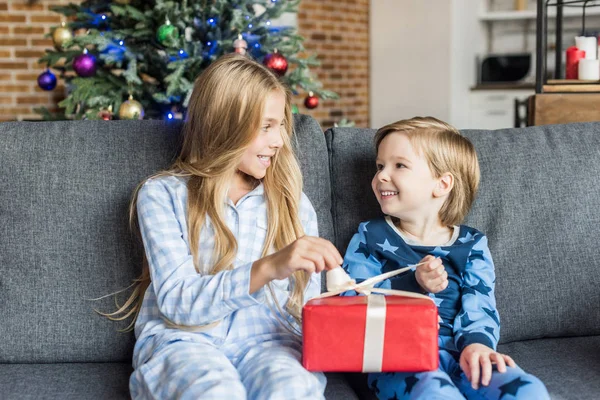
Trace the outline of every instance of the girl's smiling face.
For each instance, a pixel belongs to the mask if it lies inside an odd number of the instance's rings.
[[[282,127],[285,115],[285,107],[286,101],[285,94],[279,91],[273,91],[267,97],[263,112],[263,118],[261,126],[254,140],[246,150],[238,167],[239,171],[246,175],[254,178],[258,180],[264,178],[267,170],[270,166],[273,158],[279,149],[283,144],[282,131]]]
[[[377,171],[372,181],[372,188],[383,212],[388,215],[396,217],[402,220],[412,220],[418,217],[425,217],[439,212],[439,206],[435,200],[433,193],[438,181],[433,175],[425,157],[414,149],[407,134],[402,132],[394,132],[387,135],[380,143],[376,160]]]

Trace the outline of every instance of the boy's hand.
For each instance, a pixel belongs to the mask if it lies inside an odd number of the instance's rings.
[[[443,291],[448,285],[448,275],[444,267],[440,258],[437,258],[431,255],[428,255],[419,262],[426,264],[418,265],[415,271],[415,277],[422,289],[429,293],[437,293]]]
[[[506,355],[496,352],[492,349],[482,344],[477,343],[473,343],[464,348],[460,356],[460,366],[463,371],[471,383],[472,388],[478,390],[480,381],[483,386],[489,385],[492,374],[492,363],[496,362],[498,372],[502,373],[506,372],[506,365],[517,367],[512,358]]]

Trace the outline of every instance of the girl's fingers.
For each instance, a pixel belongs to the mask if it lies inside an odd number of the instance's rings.
[[[492,353],[490,357],[493,357],[496,362],[496,365],[498,372],[502,373],[506,372],[506,366],[505,361],[502,354],[498,353]]]
[[[491,379],[492,371],[492,367],[490,359],[490,356],[486,355],[484,355],[480,358],[481,370],[481,382],[483,386],[488,386]]]
[[[325,258],[323,254],[317,251],[311,250],[309,250],[302,254],[301,257],[314,263],[315,268],[315,272],[320,272],[324,270],[326,266],[326,262]]]
[[[329,241],[318,237],[314,237],[304,236],[302,239],[306,240],[311,250],[321,253],[324,257],[326,261],[326,265],[327,269],[332,269],[339,266],[343,263],[343,258],[340,254],[336,247]]]

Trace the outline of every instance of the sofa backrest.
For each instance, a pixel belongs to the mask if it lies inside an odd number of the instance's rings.
[[[600,191],[598,181],[600,174],[600,123],[584,123],[492,131],[472,130],[463,132],[474,144],[478,152],[482,174],[479,195],[465,223],[480,230],[488,235],[496,270],[496,297],[502,325],[501,342],[535,338],[600,334],[600,248],[597,244],[600,222]],[[326,132],[331,165],[335,243],[343,252],[360,222],[381,215],[369,184],[375,171],[373,141],[374,129],[334,128]]]
[[[96,302],[87,300],[108,294],[127,287],[140,272],[142,249],[128,227],[128,207],[133,189],[144,178],[169,165],[174,158],[179,144],[181,124],[158,121],[63,121],[59,122],[18,122],[0,123],[0,339],[0,363],[93,362],[129,361],[134,340],[132,333],[117,333],[127,324],[116,324],[96,314],[94,307],[106,312],[115,310],[112,297]],[[297,116],[295,123],[297,135],[296,145],[305,178],[305,191],[318,212],[321,235],[332,239],[328,161],[325,140],[320,126],[311,117]]]

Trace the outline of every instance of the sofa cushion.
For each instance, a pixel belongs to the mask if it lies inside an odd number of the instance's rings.
[[[496,296],[502,323],[501,342],[535,338],[600,334],[600,282],[599,278],[600,248],[596,242],[600,224],[600,191],[597,184],[600,173],[600,122],[489,131],[464,131],[477,148],[482,174],[479,195],[466,223],[488,234],[497,275]],[[331,165],[335,243],[342,252],[360,222],[380,215],[380,209],[369,185],[375,171],[373,141],[374,129],[334,128],[326,132]]]
[[[598,181],[600,174],[600,123],[581,123],[492,131],[464,131],[478,150],[482,173],[482,181],[478,198],[466,222],[485,232],[489,237],[491,250],[497,269],[497,299],[502,325],[501,334],[503,342],[533,338],[590,335],[600,335],[600,247],[597,242],[600,231],[600,188]]]
[[[376,154],[373,142],[375,130],[356,128],[334,128],[326,130],[325,134],[330,160],[330,171],[332,183],[332,214],[334,223],[335,239],[335,245],[340,251],[344,251],[352,236],[356,231],[360,222],[382,215],[377,201],[371,189],[371,180],[376,170],[375,165]]]
[[[552,400],[581,400],[596,399],[600,390],[600,382],[597,378],[600,374],[600,363],[590,361],[600,359],[600,336],[551,339],[540,339],[514,342],[499,346],[499,351],[510,355],[523,370],[539,378],[546,386]],[[355,373],[346,374],[346,378],[361,400],[377,400],[376,395],[368,388],[367,374]]]
[[[0,364],[0,391],[2,399],[10,400],[57,399],[71,400],[88,399],[101,399],[122,400],[131,399],[129,392],[129,379],[132,369],[130,363],[63,363],[61,364]]]
[[[600,363],[596,360],[600,360],[600,336],[590,336],[586,337],[542,339],[535,340],[519,341],[499,346],[499,351],[509,354],[522,369],[538,377],[546,385],[552,400],[584,400],[598,398],[600,391]]]
[[[59,399],[63,400],[96,399],[125,400],[131,398],[129,392],[129,379],[132,369],[130,363],[64,363],[60,364],[0,364],[0,397],[5,400],[44,400]],[[326,400],[353,400],[358,398],[342,374],[330,373],[327,376],[327,385],[325,394]]]
[[[175,156],[179,141],[180,123],[156,121],[62,121],[58,122],[12,122],[0,124],[0,247],[0,338],[0,362],[27,363],[62,362],[121,362],[130,360],[134,339],[132,334],[117,333],[116,329],[125,327],[94,314],[93,307],[109,312],[115,309],[111,297],[95,303],[87,299],[99,297],[127,287],[140,272],[142,250],[128,229],[128,206],[133,189],[144,178],[169,165]],[[296,142],[301,166],[305,175],[305,191],[317,210],[321,233],[325,237],[332,238],[329,179],[327,152],[322,130],[314,120],[307,116],[297,116],[295,123],[298,138]]]

